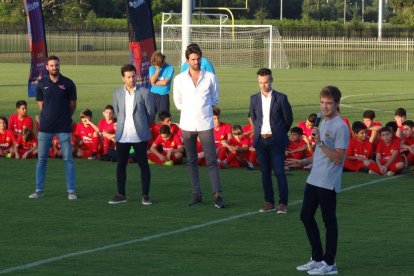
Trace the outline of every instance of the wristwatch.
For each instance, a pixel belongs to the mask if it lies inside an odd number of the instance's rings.
[[[319,146],[317,147],[321,148],[325,145],[323,141],[322,141],[316,145]]]

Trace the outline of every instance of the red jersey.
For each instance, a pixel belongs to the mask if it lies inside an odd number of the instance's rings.
[[[393,152],[396,151],[398,153],[394,161],[394,162],[402,160],[401,159],[400,148],[400,144],[401,140],[399,139],[393,138],[391,141],[390,145],[386,145],[384,141],[381,139],[378,144],[376,150],[377,154],[381,154],[381,162],[387,162],[391,157]]]
[[[379,122],[376,121],[372,123],[371,127],[382,127],[382,124]],[[367,132],[366,133],[368,138],[370,138],[372,134],[372,130],[367,129]]]
[[[249,146],[249,139],[244,137],[239,141],[235,138],[234,137],[230,139],[229,138],[228,143],[229,145],[234,147],[236,146],[240,147]]]
[[[151,127],[151,132],[153,136],[154,137],[158,137],[160,133],[160,129],[163,125],[162,123],[158,124],[156,124],[154,123]],[[172,123],[173,124],[169,125],[170,129],[172,135],[178,135],[179,129],[179,128],[176,124]]]
[[[18,136],[22,131],[25,128],[27,128],[33,131],[33,121],[31,117],[27,116],[25,116],[21,119],[19,119],[18,114],[12,114],[9,119],[8,125],[8,129],[12,131],[15,137],[19,137]]]
[[[76,130],[76,134],[82,141],[87,147],[92,146],[94,142],[93,139],[93,135],[95,131],[92,126],[89,125],[85,127],[83,123],[81,122],[77,124]]]
[[[312,138],[312,134],[313,126],[309,128],[307,127],[309,126],[307,126],[305,121],[299,121],[298,123],[298,127],[300,127],[303,131],[303,135],[305,135],[309,138]]]
[[[98,127],[101,133],[105,131],[111,134],[115,134],[115,130],[116,132],[114,121],[112,121],[109,123],[105,120],[107,119],[101,119],[98,124]]]
[[[36,135],[33,135],[33,139],[30,141],[24,141],[21,135],[21,133],[17,139],[16,144],[18,145],[19,149],[28,150],[32,149],[36,144],[37,146],[37,140]]]
[[[351,138],[346,154],[346,156],[363,157],[370,159],[371,159],[372,155],[372,143],[370,143],[368,139],[360,142],[357,138],[353,138],[352,140]]]
[[[404,137],[404,144],[409,146],[414,144],[414,137]]]
[[[11,148],[15,141],[15,138],[12,131],[10,130],[6,130],[2,133],[0,133],[0,146],[1,150],[5,150]]]
[[[173,135],[172,134],[168,140],[163,140],[160,134],[155,140],[154,143],[156,146],[160,146],[161,145],[164,151],[173,150],[171,149],[176,149],[180,146],[182,146],[182,143],[178,136]]]
[[[228,139],[231,133],[231,125],[227,123],[221,122],[220,123],[219,129],[213,128],[214,132],[214,138],[216,146],[216,148],[219,148],[221,145],[221,141],[225,140],[229,140]]]
[[[288,146],[287,151],[290,151],[298,149],[304,147],[304,150],[296,152],[291,154],[289,153],[285,156],[288,158],[299,159],[303,159],[307,157],[307,145],[305,141],[301,140],[300,141],[294,142],[295,141],[290,141]]]

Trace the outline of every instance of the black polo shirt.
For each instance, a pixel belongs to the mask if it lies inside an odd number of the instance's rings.
[[[39,81],[36,90],[36,101],[43,101],[43,105],[40,117],[40,131],[47,133],[72,133],[72,119],[70,105],[70,101],[73,101],[77,99],[77,94],[76,87],[73,81],[66,77],[60,74],[57,82],[55,83],[51,81],[49,77],[45,77]]]

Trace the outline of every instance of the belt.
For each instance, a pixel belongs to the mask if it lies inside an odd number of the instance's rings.
[[[272,138],[272,134],[261,134],[261,136],[260,134],[261,138],[268,139],[268,138]]]

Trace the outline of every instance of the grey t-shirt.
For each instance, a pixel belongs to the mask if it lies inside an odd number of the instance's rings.
[[[313,158],[313,164],[311,172],[307,179],[307,183],[319,187],[340,192],[341,188],[341,176],[344,164],[344,160],[338,165],[331,161],[323,152],[320,147],[316,147]],[[319,128],[320,130],[320,135],[321,139],[328,148],[332,150],[339,149],[347,150],[350,134],[348,128],[339,115],[328,121],[323,120]]]

